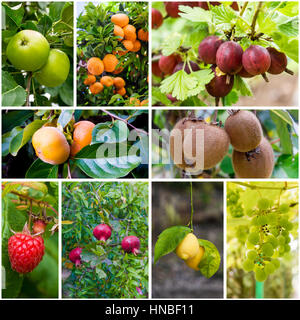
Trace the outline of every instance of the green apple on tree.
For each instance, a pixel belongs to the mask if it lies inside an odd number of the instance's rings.
[[[35,77],[40,84],[49,87],[55,87],[60,85],[66,81],[69,72],[70,66],[70,62],[68,57],[65,53],[60,50],[56,49],[51,49],[46,63],[35,75]]]
[[[13,36],[9,42],[7,47],[6,52],[8,59],[13,65],[16,69],[28,71],[36,71],[40,69],[47,61],[50,49],[50,46],[46,38],[40,33],[36,31],[32,30],[22,30]]]

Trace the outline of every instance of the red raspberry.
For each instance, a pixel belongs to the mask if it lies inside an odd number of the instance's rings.
[[[23,233],[17,233],[9,238],[8,243],[8,251],[12,269],[19,273],[27,273],[33,271],[41,261],[44,255],[45,251],[44,241],[41,236],[33,237],[31,235]]]

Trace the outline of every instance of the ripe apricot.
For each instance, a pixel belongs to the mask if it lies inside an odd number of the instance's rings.
[[[124,33],[123,29],[119,26],[118,25],[114,25],[114,35],[119,37],[118,40],[121,41],[124,37]]]
[[[103,76],[100,80],[101,84],[104,86],[109,87],[113,85],[114,83],[113,78],[112,78],[109,76]]]
[[[116,88],[119,89],[123,88],[125,86],[125,82],[123,78],[119,77],[117,77],[113,79],[113,83]]]
[[[130,40],[123,40],[122,43],[125,48],[130,51],[133,49],[133,45],[134,46],[132,41]]]
[[[108,54],[103,58],[104,70],[107,72],[113,72],[116,68],[117,64],[118,66],[119,60],[112,54]]]
[[[116,91],[116,93],[122,95],[120,96],[124,96],[126,94],[126,90],[125,87],[122,88]]]
[[[123,28],[124,27],[129,23],[129,17],[125,14],[120,13],[113,15],[111,18],[111,22]]]
[[[104,71],[104,65],[100,58],[94,57],[93,57],[89,59],[87,63],[88,72],[93,75],[99,75],[103,73]]]
[[[95,95],[99,93],[103,90],[104,87],[103,86],[100,82],[95,82],[94,84],[90,85],[90,87],[89,88],[92,94]]]
[[[76,123],[75,122],[74,128],[75,128],[73,132],[73,142],[71,146],[71,156],[73,156],[77,154],[82,148],[90,144],[92,140],[92,132],[95,126],[95,124],[90,121],[84,120]]]
[[[84,84],[86,85],[90,85],[96,82],[96,77],[93,75],[88,75],[86,79],[84,80]]]
[[[32,140],[32,144],[37,156],[43,161],[50,164],[55,165],[61,164],[67,161],[69,157],[70,151],[70,147],[65,136],[58,128],[54,127],[42,127],[33,134]]]
[[[148,37],[149,37],[148,33],[149,32],[142,29],[141,28],[138,32],[138,39],[142,41],[148,41]]]
[[[138,52],[141,48],[141,42],[139,40],[135,40],[133,43],[133,49],[130,51],[134,52]]]
[[[123,28],[124,34],[125,39],[128,40],[135,41],[137,37],[136,32],[136,28],[132,25],[129,24],[127,25]]]

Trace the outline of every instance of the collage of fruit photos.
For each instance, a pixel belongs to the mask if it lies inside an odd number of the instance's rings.
[[[192,315],[203,300],[223,301],[242,300],[300,300],[299,209],[299,103],[298,36],[299,1],[184,1],[180,2],[147,0],[109,1],[1,1],[1,133],[1,244],[0,303],[10,300],[104,300],[100,313],[115,315],[128,312],[127,320],[134,315],[117,305],[127,306],[125,299],[138,302],[172,301],[181,306],[192,301],[184,316]],[[106,310],[113,301],[116,309]]]

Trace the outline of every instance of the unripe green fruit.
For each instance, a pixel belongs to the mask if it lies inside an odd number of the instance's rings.
[[[261,248],[264,255],[268,257],[271,257],[273,255],[274,251],[273,246],[269,243],[264,243]]]
[[[275,266],[271,263],[267,263],[264,269],[264,270],[267,275],[271,274],[275,272]]]
[[[68,77],[70,66],[70,62],[68,57],[65,53],[60,50],[56,49],[51,49],[49,55],[48,59],[46,63],[43,68],[38,71],[35,76],[38,82],[43,85],[47,87],[55,87],[60,85],[64,83]]]
[[[282,213],[288,213],[290,208],[289,205],[290,204],[288,204],[284,203],[286,204],[281,204],[279,207],[279,212]]]
[[[262,210],[267,210],[270,206],[270,202],[269,200],[265,198],[260,198],[262,199],[259,199],[257,203],[257,207]]]
[[[259,234],[255,232],[253,232],[249,234],[248,239],[249,242],[255,245],[256,244],[259,242]]]
[[[255,277],[256,281],[261,282],[265,281],[267,279],[267,275],[263,269],[257,269],[255,275]]]
[[[40,33],[36,31],[32,30],[22,30],[13,36],[9,42],[6,49],[6,54],[8,59],[13,65],[16,69],[28,71],[35,71],[40,69],[47,61],[49,53],[50,47],[48,42],[46,38]]]
[[[247,259],[248,259],[253,261],[257,259],[258,255],[256,251],[257,250],[250,250],[247,254]]]
[[[242,264],[244,270],[248,272],[252,271],[254,268],[254,262],[251,260],[247,259],[243,262],[243,266]]]

